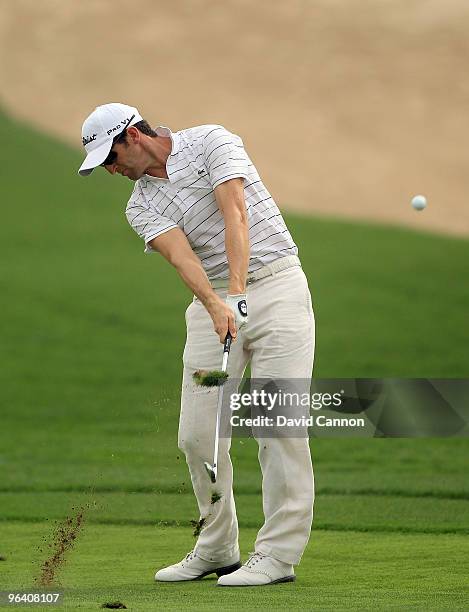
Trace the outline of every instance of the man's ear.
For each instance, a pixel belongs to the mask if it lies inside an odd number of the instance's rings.
[[[142,133],[135,127],[133,125],[126,130],[128,136],[132,142],[132,143],[136,144],[140,142]]]

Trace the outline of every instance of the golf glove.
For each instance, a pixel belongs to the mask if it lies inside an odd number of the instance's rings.
[[[228,294],[226,300],[227,305],[234,311],[236,327],[239,331],[248,321],[247,298],[246,294],[240,294],[232,295]]]

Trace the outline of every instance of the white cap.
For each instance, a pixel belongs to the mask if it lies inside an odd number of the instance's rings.
[[[82,176],[87,176],[98,166],[105,160],[111,150],[114,137],[121,133],[126,128],[142,120],[141,116],[136,108],[118,103],[110,103],[98,107],[90,114],[84,122],[82,128],[82,141],[86,151],[87,155],[78,172]]]

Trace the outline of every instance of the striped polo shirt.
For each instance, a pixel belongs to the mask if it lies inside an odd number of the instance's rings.
[[[249,274],[281,257],[298,254],[298,250],[272,197],[262,182],[256,169],[245,151],[241,138],[219,125],[204,125],[172,133],[168,128],[160,127],[155,129],[159,136],[171,137],[172,149],[166,164],[168,180],[145,175],[136,181],[133,192],[127,204],[126,215],[131,226],[145,242],[145,253],[154,252],[148,243],[154,238],[177,226],[184,232],[195,254],[199,257],[209,279],[229,278],[229,269],[225,246],[225,228],[224,219],[215,199],[214,189],[222,183],[233,178],[240,177],[244,179],[244,191],[249,227],[250,249]]]

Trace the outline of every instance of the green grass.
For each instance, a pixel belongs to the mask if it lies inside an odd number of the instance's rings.
[[[62,576],[69,608],[95,609],[105,599],[121,599],[134,609],[296,608],[301,609],[462,609],[463,559],[467,552],[469,484],[467,477],[468,439],[313,439],[312,444],[317,490],[314,534],[298,572],[298,583],[266,591],[216,591],[212,580],[190,585],[153,585],[153,570],[183,556],[194,542],[188,520],[198,518],[186,466],[176,443],[185,311],[191,296],[173,270],[157,255],[143,256],[143,245],[128,226],[123,213],[131,183],[97,172],[87,179],[76,176],[81,154],[0,115],[2,147],[2,201],[0,289],[2,293],[1,341],[0,534],[0,588],[29,587],[40,557],[37,547],[55,520],[63,518],[74,504],[90,502],[86,526]],[[287,222],[297,243],[312,292],[317,323],[316,377],[469,377],[467,310],[469,305],[469,242],[396,228],[287,215]],[[243,552],[248,554],[261,521],[261,485],[254,440],[234,440],[232,449]]]
[[[182,493],[148,493],[120,492],[100,493],[93,491],[80,493],[56,492],[0,493],[3,521],[38,522],[49,520],[57,520],[68,515],[73,507],[90,506],[86,513],[88,523],[123,525],[150,525],[161,524],[187,527],[187,535],[191,534],[190,519],[198,519],[198,512],[194,496]],[[350,495],[319,493],[315,506],[315,529],[321,530],[417,533],[446,533],[469,534],[469,505],[466,500],[411,497],[399,497],[392,495]],[[253,493],[236,495],[238,520],[243,527],[260,528],[263,518],[260,494]]]
[[[469,542],[454,535],[416,535],[344,533],[333,531],[318,531],[313,534],[311,544],[297,572],[298,579],[295,585],[281,585],[260,589],[219,589],[212,576],[200,582],[181,584],[155,584],[152,580],[154,571],[167,563],[168,558],[181,559],[187,551],[187,531],[176,527],[166,528],[146,526],[123,527],[86,525],[73,553],[60,577],[67,609],[97,609],[102,602],[120,600],[133,610],[195,609],[200,610],[285,608],[303,610],[373,609],[398,610],[411,609],[452,610],[465,608],[467,593],[463,586],[465,577],[464,566],[469,550]],[[17,525],[12,523],[2,529],[2,542],[6,550],[7,561],[2,562],[2,579],[17,590],[29,587],[37,573],[42,557],[38,550],[50,528],[49,524]],[[255,537],[255,530],[243,529],[241,536],[241,547],[247,553]],[[443,571],[447,567],[453,567],[451,572]]]

